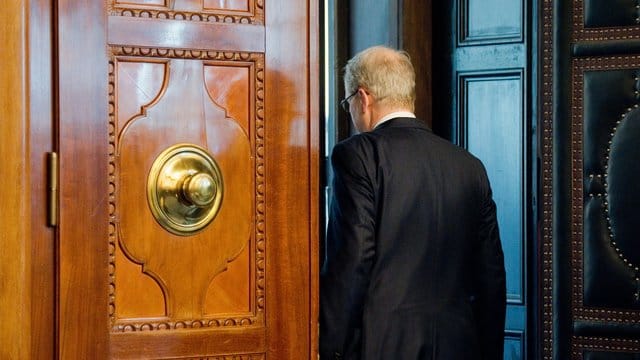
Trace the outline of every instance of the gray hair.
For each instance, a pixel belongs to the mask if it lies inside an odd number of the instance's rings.
[[[381,104],[404,107],[413,111],[415,99],[415,72],[409,56],[405,51],[401,51],[382,46],[374,46],[360,52],[349,60],[345,67],[344,83],[347,96],[361,87],[365,88]]]

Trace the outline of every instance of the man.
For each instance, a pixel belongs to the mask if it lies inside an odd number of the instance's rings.
[[[415,97],[415,73],[406,53],[383,47],[372,47],[356,55],[345,67],[345,88],[347,96],[341,104],[350,112],[354,124],[360,133],[336,145],[331,156],[334,178],[325,257],[320,283],[320,359],[406,360],[423,359],[502,359],[506,298],[504,262],[496,217],[496,210],[486,172],[481,162],[466,151],[434,135],[424,123],[416,119],[413,113]]]

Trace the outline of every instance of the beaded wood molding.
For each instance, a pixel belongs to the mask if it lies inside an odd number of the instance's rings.
[[[207,328],[218,327],[253,326],[262,325],[264,321],[265,303],[265,232],[266,228],[265,217],[265,207],[264,110],[264,55],[260,53],[232,52],[148,48],[112,47],[109,65],[109,138],[109,167],[108,171],[109,191],[109,232],[108,236],[109,250],[109,315],[112,331],[117,332]],[[116,132],[115,67],[116,58],[126,58],[153,57],[207,60],[214,61],[252,62],[254,71],[255,95],[255,130],[254,134],[255,176],[255,255],[255,310],[251,316],[212,317],[175,321],[165,318],[154,318],[130,320],[116,319],[115,295],[116,291],[115,273],[116,269],[116,248],[118,244],[118,233],[116,217],[116,183],[117,173],[116,158],[117,136]],[[248,357],[245,359],[262,359],[263,357]]]
[[[257,67],[257,80],[263,84],[264,62],[264,57],[262,53],[218,51],[191,49],[155,48],[134,47],[122,46],[114,46],[109,48],[112,56],[152,57],[187,59],[213,60],[230,61],[251,61],[256,63]]]
[[[208,22],[217,22],[243,24],[247,24],[264,25],[264,0],[248,0],[249,6],[249,11],[227,10],[222,9],[194,11],[182,11],[171,8],[167,6],[152,6],[132,5],[116,4],[112,1],[109,5],[108,14],[111,16],[122,16],[161,19],[191,21]]]

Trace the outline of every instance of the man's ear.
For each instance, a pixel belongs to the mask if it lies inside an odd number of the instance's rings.
[[[369,93],[364,89],[359,87],[358,92],[361,107],[360,109],[363,114],[367,108],[371,105],[372,99]]]

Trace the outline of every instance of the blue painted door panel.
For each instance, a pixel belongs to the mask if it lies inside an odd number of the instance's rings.
[[[535,35],[530,32],[534,21],[535,0],[458,0],[450,3],[434,2],[434,28],[442,30],[439,37],[434,37],[434,89],[442,89],[434,92],[434,131],[467,149],[483,161],[488,173],[496,202],[507,275],[507,317],[505,329],[505,359],[527,359],[527,343],[534,334],[530,317],[532,293],[529,288],[529,273],[534,265],[527,251],[532,248],[535,235],[535,145],[533,141],[535,126],[535,45]]]

